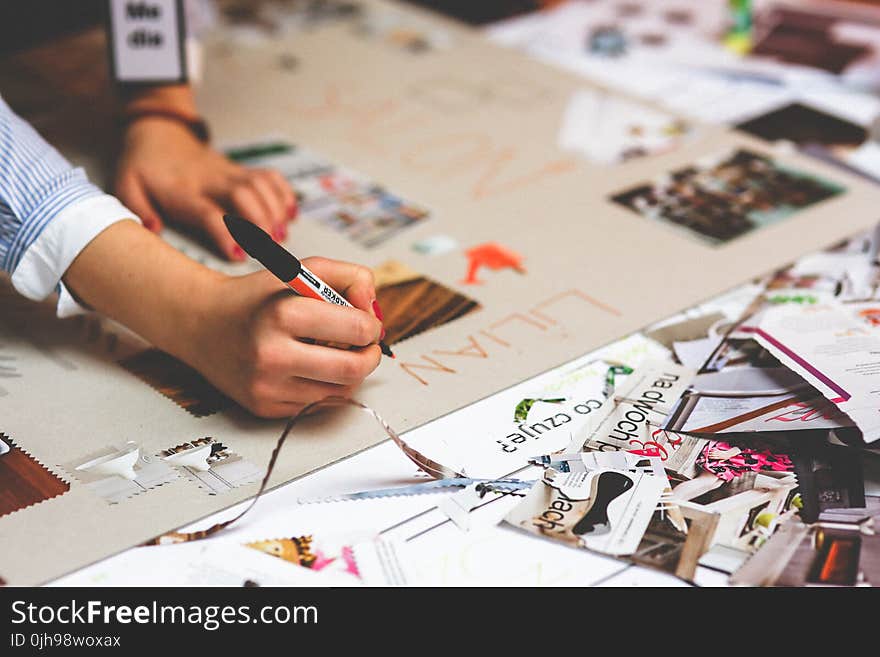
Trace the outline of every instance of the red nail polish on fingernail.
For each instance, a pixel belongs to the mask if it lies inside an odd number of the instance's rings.
[[[287,211],[287,215],[288,219],[293,219],[297,216],[298,209],[296,204],[290,204],[288,207]]]
[[[386,335],[386,330],[383,326],[383,328],[380,335],[380,341],[384,339]]]
[[[235,259],[240,260],[244,260],[246,255],[244,251],[241,247],[236,245],[233,249],[233,255]]]
[[[376,317],[381,321],[384,319],[382,311],[376,299],[371,301],[372,308]]]

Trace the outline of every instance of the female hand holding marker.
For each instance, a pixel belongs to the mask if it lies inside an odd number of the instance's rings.
[[[224,222],[231,235],[247,254],[257,260],[282,282],[298,295],[353,309],[351,303],[283,247],[275,242],[272,237],[259,227],[243,218],[232,215],[224,215]],[[380,337],[379,346],[384,355],[394,358],[393,351],[381,340],[384,336],[384,331]],[[371,306],[377,317],[382,320],[374,297]]]
[[[305,405],[332,395],[349,396],[379,364],[382,356],[378,343],[385,330],[370,308],[375,295],[371,271],[361,266],[322,258],[307,258],[303,263],[347,297],[355,307],[347,307],[292,294],[281,286],[272,274],[262,271],[247,276],[226,279],[221,293],[219,315],[208,322],[208,342],[225,346],[216,351],[202,350],[194,359],[196,367],[211,381],[256,414],[265,417],[285,417],[295,414]],[[352,349],[335,348],[324,343],[352,345]]]
[[[266,417],[285,417],[297,413],[303,406],[331,395],[347,396],[377,367],[382,357],[378,343],[383,335],[371,270],[358,265],[321,258],[308,258],[301,263],[340,292],[354,307],[348,307],[292,294],[267,271],[232,278],[194,262],[133,221],[120,221],[104,230],[82,250],[64,274],[64,282],[78,299],[135,331],[150,342],[199,370],[209,381],[253,413]],[[353,349],[334,348],[315,343],[329,342],[353,345]]]

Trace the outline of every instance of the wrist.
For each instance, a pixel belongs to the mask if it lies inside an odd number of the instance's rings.
[[[203,358],[213,359],[216,355],[210,347],[216,343],[217,329],[227,323],[229,319],[225,310],[228,284],[232,277],[195,263],[197,269],[189,278],[187,288],[177,295],[174,315],[177,320],[169,323],[174,329],[168,336],[170,343],[163,349],[200,370],[204,367]]]
[[[192,117],[198,117],[198,111],[191,88],[187,85],[160,85],[128,92],[124,95],[121,110],[123,116],[139,111],[150,110],[163,110],[172,111]]]
[[[120,123],[127,130],[137,123],[145,121],[160,120],[175,123],[185,128],[200,141],[207,143],[209,139],[208,125],[199,114],[191,88],[187,85],[162,85],[131,92],[124,99],[120,114]]]
[[[143,128],[144,132],[157,125],[167,126],[172,125],[184,130],[199,141],[207,144],[210,140],[210,133],[206,122],[200,118],[178,113],[174,111],[158,110],[144,110],[131,113],[122,119],[122,123],[126,136],[131,136],[133,132],[137,132],[137,128]]]

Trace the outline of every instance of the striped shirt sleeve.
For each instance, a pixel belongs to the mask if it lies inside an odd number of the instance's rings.
[[[0,268],[11,275],[13,285],[22,295],[35,300],[44,299],[55,291],[60,292],[59,315],[71,314],[79,310],[61,282],[61,277],[79,252],[104,229],[119,220],[137,217],[114,197],[105,194],[89,182],[82,168],[74,168],[27,123],[15,114],[0,97]]]

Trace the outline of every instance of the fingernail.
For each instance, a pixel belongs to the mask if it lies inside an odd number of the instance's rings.
[[[237,260],[244,260],[245,256],[246,255],[244,251],[241,247],[236,245],[233,249],[233,257]]]
[[[272,232],[272,236],[275,241],[280,241],[284,239],[283,230],[279,227],[275,227]]]
[[[294,219],[296,216],[298,211],[297,204],[291,203],[287,209],[287,215],[288,219]]]
[[[383,326],[380,336],[380,341],[384,339],[386,335],[386,330]]]
[[[374,299],[371,303],[375,315],[381,322],[384,319],[382,311],[376,299]]]

